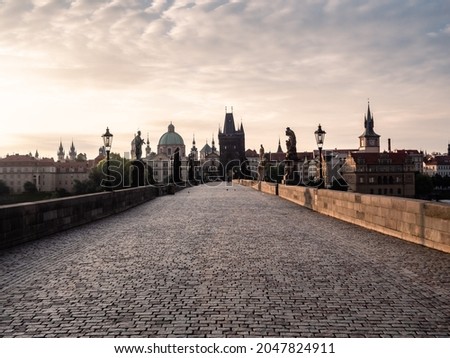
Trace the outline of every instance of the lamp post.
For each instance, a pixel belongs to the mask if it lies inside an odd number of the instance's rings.
[[[113,134],[112,135],[109,131],[109,128],[107,127],[105,134],[102,135],[103,140],[105,149],[107,156],[107,180],[109,180],[109,170],[110,152],[112,144]],[[111,190],[111,186],[108,185],[108,190]]]
[[[319,175],[320,181],[319,188],[323,188],[324,186],[323,179],[322,158],[322,149],[325,136],[326,132],[322,130],[321,126],[319,123],[318,128],[315,132],[316,141],[319,151]]]

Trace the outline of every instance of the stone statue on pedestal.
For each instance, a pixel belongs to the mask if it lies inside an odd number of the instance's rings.
[[[294,169],[298,161],[296,145],[296,137],[294,132],[287,126],[285,134],[289,137],[286,141],[287,152],[285,158],[285,166],[283,182],[285,184],[298,184],[296,178],[294,178]]]
[[[260,148],[259,155],[258,174],[258,179],[259,181],[263,181],[265,178],[265,168],[266,164],[265,151],[263,146],[262,143]]]
[[[136,136],[135,139],[135,151],[136,159],[139,160],[141,159],[142,155],[142,145],[146,143],[145,142],[141,137],[141,131],[138,131]]]

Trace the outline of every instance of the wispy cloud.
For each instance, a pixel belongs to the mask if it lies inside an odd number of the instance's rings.
[[[449,104],[444,104],[450,85],[448,1],[403,1],[310,0],[306,1],[286,0],[256,1],[220,0],[151,1],[143,0],[6,0],[0,3],[0,74],[4,80],[0,87],[4,96],[20,96],[39,108],[38,123],[55,127],[63,110],[48,109],[32,100],[34,96],[54,106],[59,95],[61,108],[68,107],[67,119],[87,127],[94,122],[103,127],[105,118],[111,117],[118,131],[124,131],[130,123],[135,127],[147,125],[155,132],[167,129],[158,123],[177,120],[187,123],[176,127],[188,133],[200,132],[199,137],[207,137],[222,119],[222,106],[233,104],[242,110],[250,145],[269,140],[276,146],[279,134],[273,135],[273,126],[282,135],[284,126],[289,125],[305,131],[320,121],[327,125],[333,145],[351,147],[353,143],[341,143],[349,134],[342,132],[340,121],[360,121],[366,97],[372,97],[379,111],[396,112],[403,107],[405,118],[419,112],[421,120],[427,120],[440,105],[441,126],[448,129]],[[25,124],[24,129],[31,130],[36,126],[36,108],[19,108],[12,102],[0,111],[0,115]],[[114,99],[124,105],[132,104],[132,108],[114,107]],[[309,137],[303,143],[311,149],[314,139]],[[385,121],[407,121],[404,117],[390,118]],[[125,124],[116,117],[128,116]],[[206,121],[211,121],[211,128],[203,128]],[[359,135],[360,129],[355,127],[353,137]],[[259,137],[252,140],[252,129]]]

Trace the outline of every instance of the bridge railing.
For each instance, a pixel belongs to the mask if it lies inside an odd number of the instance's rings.
[[[242,185],[250,186],[257,190],[270,194],[276,195],[320,213],[376,231],[408,241],[445,252],[450,253],[450,205],[413,199],[378,195],[363,194],[297,186],[288,186],[280,184],[276,184],[243,180],[236,180]]]
[[[81,195],[72,197],[27,203],[0,206],[0,249],[9,247],[32,240],[106,217],[113,214],[123,211],[159,196],[162,192],[160,188],[153,186],[124,189],[117,191],[110,191],[92,194]]]

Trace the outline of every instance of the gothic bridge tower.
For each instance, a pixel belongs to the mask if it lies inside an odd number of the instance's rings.
[[[226,107],[225,109],[225,118],[223,128],[223,130],[219,129],[218,137],[219,141],[220,161],[222,166],[224,179],[227,180],[231,180],[233,176],[237,177],[241,177],[248,174],[247,162],[245,155],[245,134],[242,122],[238,130],[236,128],[233,115],[233,108],[229,114]]]

